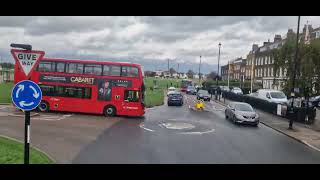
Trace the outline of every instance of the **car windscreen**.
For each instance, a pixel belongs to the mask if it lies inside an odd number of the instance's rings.
[[[208,91],[204,90],[199,90],[199,92],[197,93],[204,95],[208,95]]]
[[[195,87],[191,86],[189,86],[188,89],[191,90],[195,90]]]
[[[281,92],[270,92],[271,97],[277,99],[279,99],[286,98],[285,94]]]
[[[168,97],[179,98],[177,97],[182,97],[182,95],[181,94],[173,93],[168,95],[170,96]]]
[[[236,110],[240,111],[244,111],[253,112],[254,111],[250,105],[244,104],[236,104],[234,105],[235,109]]]

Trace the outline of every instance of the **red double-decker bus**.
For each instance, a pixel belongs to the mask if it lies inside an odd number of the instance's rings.
[[[32,73],[31,80],[39,84],[42,90],[43,97],[41,102],[37,108],[41,111],[63,111],[89,113],[100,114],[104,114],[108,116],[120,115],[131,116],[141,116],[145,114],[144,97],[144,93],[145,89],[143,79],[143,73],[140,64],[113,62],[106,62],[86,60],[76,60],[49,58],[43,58]],[[16,83],[26,78],[25,77],[16,62],[14,81]]]

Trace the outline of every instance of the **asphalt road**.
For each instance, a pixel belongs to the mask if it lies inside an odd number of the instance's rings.
[[[212,164],[217,163],[320,163],[320,153],[288,137],[261,124],[257,127],[245,126],[236,125],[224,119],[224,110],[222,106],[212,102],[206,104],[206,111],[202,112],[194,111],[188,107],[193,105],[195,96],[185,95],[185,103],[183,107],[169,107],[165,105],[148,110],[144,119],[134,118],[127,119],[122,119],[117,123],[101,132],[97,138],[82,148],[72,161],[72,163],[128,163],[132,164],[143,163],[150,163],[154,164],[163,163],[208,163]]]

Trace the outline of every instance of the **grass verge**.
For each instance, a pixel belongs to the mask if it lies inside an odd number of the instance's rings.
[[[23,164],[24,156],[24,146],[22,143],[9,139],[2,137],[0,137],[0,164]],[[30,148],[30,164],[50,164],[54,163],[52,160],[43,153],[33,148]]]

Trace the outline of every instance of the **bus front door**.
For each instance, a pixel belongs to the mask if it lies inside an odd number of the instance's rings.
[[[140,111],[142,111],[140,99],[140,91],[136,90],[126,89],[124,92],[124,109],[127,115],[133,116],[137,116],[141,115]]]

